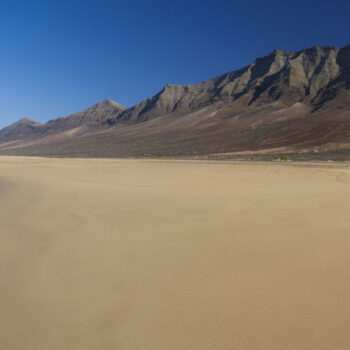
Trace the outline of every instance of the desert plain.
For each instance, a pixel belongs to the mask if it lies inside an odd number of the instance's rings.
[[[53,159],[9,157],[0,157],[0,350],[94,350],[98,349],[139,350],[251,350],[292,350],[350,349],[350,166],[346,164],[255,163],[155,160]]]

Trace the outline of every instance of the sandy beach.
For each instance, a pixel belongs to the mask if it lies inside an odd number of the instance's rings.
[[[5,350],[205,350],[331,350],[348,350],[350,346],[350,166],[345,164],[242,163],[142,160],[103,160],[22,158],[0,157],[0,297],[0,349]]]

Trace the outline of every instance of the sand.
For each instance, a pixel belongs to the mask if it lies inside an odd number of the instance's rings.
[[[142,160],[93,160],[18,158],[0,157],[0,253],[0,350],[81,350],[111,349],[126,350],[221,350],[242,349],[277,350],[350,349],[350,167],[345,165],[303,165],[272,163],[230,163]]]

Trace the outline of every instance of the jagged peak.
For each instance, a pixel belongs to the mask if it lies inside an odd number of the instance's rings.
[[[279,49],[274,49],[273,51],[268,54],[264,56],[260,56],[255,59],[255,63],[261,61],[269,60],[278,56],[287,56],[291,53],[290,52]]]
[[[338,51],[339,49],[338,47],[334,46],[319,46],[318,45],[311,47],[302,49],[296,52],[296,55],[312,53],[325,53],[331,51]]]
[[[226,73],[216,77],[199,83],[183,85],[174,84],[170,83],[166,84],[160,92],[154,96],[141,102],[152,100],[165,92],[175,91],[192,87],[204,86],[204,85],[214,81],[220,81],[226,77],[240,72],[244,73],[248,69],[256,69],[257,65],[265,64],[265,60],[270,65],[274,64],[275,68],[274,67],[273,71],[277,71],[282,68],[285,63],[301,54],[306,54],[313,51],[316,52],[326,52],[332,50],[339,50],[339,48],[335,46],[314,46],[312,47],[303,49],[299,51],[289,51],[276,48],[271,52],[264,56],[259,57],[251,64],[238,70],[232,71]],[[346,45],[341,49],[346,49],[350,48],[350,45]]]
[[[169,89],[171,90],[184,87],[186,85],[182,85],[169,83],[167,85],[166,84],[162,90],[162,91],[166,90],[170,90]]]
[[[279,49],[274,49],[271,53],[270,55],[283,55],[288,54],[291,52]]]

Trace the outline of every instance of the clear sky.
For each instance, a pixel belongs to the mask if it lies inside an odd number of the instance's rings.
[[[216,0],[137,1],[85,0],[46,0],[36,1],[0,0],[0,128],[23,117],[31,118],[42,122],[78,111],[106,98],[112,99],[126,106],[131,106],[143,99],[152,96],[168,83],[182,84],[199,82],[252,63],[256,57],[265,55],[277,48],[292,51],[317,45],[329,45],[344,46],[350,44],[350,0],[296,0],[292,1],[246,0],[242,1]]]

